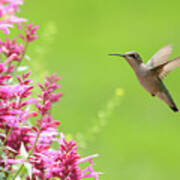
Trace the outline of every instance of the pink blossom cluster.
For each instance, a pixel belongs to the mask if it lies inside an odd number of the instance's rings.
[[[37,94],[37,98],[31,98],[32,89],[34,88],[31,84],[32,81],[28,79],[30,73],[22,74],[22,79],[17,75],[18,84],[12,85],[5,84],[0,87],[1,101],[0,126],[3,131],[4,129],[5,136],[0,137],[1,141],[4,142],[6,161],[0,160],[0,165],[7,171],[11,169],[14,164],[24,163],[24,159],[16,159],[20,153],[22,142],[27,152],[33,151],[30,155],[27,161],[28,162],[33,165],[33,171],[32,176],[34,180],[37,178],[50,180],[53,177],[58,177],[63,180],[78,180],[87,177],[93,177],[97,180],[98,178],[98,173],[95,173],[92,167],[92,160],[93,156],[83,159],[80,156],[77,152],[77,144],[72,140],[68,143],[62,134],[60,138],[58,138],[59,132],[57,131],[57,127],[60,123],[57,121],[53,120],[50,110],[53,104],[58,101],[62,97],[62,93],[55,93],[55,90],[59,88],[57,81],[60,79],[55,74],[46,77],[44,84],[38,84],[41,89],[41,94]],[[80,170],[79,162],[90,161],[90,166],[84,170]],[[59,150],[55,150],[51,149],[51,144],[55,141],[59,142]],[[37,118],[34,126],[27,125],[27,121],[33,117]],[[35,103],[36,111],[29,111],[27,107]],[[6,140],[6,138],[10,130],[12,131]],[[26,176],[28,180],[30,177]]]
[[[59,143],[59,149],[57,150],[46,150],[50,147],[46,146],[40,147],[40,152],[35,152],[34,155],[31,160],[33,164],[34,167],[33,172],[33,180],[35,180],[35,175],[39,177],[40,179],[44,179],[51,180],[53,176],[62,180],[79,180],[84,178],[91,177],[95,179],[96,180],[98,180],[98,177],[99,173],[95,172],[92,166],[93,165],[92,160],[92,158],[98,156],[96,155],[92,155],[86,158],[81,158],[81,157],[77,152],[77,146],[76,142],[72,140],[68,142],[65,139],[63,134],[61,134],[61,137],[57,140]],[[90,165],[85,169],[81,171],[79,164],[84,162],[89,162]]]
[[[35,86],[30,77],[31,72],[24,73],[21,75],[17,75],[17,70],[26,53],[27,46],[37,38],[37,34],[36,32],[39,27],[32,24],[25,25],[25,26],[24,34],[20,34],[18,37],[22,39],[24,43],[18,43],[18,38],[16,37],[11,40],[8,38],[4,41],[0,39],[0,51],[1,55],[0,64],[0,177],[7,179],[15,179],[20,176],[27,180],[33,179],[31,180],[41,179],[52,180],[58,178],[62,180],[79,180],[85,178],[91,177],[97,180],[99,173],[95,172],[93,168],[93,158],[98,155],[94,155],[84,158],[82,158],[77,152],[77,144],[74,140],[67,141],[62,133],[58,132],[59,121],[53,119],[51,112],[51,110],[56,102],[58,102],[64,94],[56,92],[61,86],[57,82],[61,79],[55,74],[45,77],[44,83],[38,83],[37,86],[39,86],[40,92],[35,96],[33,92]],[[22,4],[22,0],[0,0],[0,16],[8,16],[2,22],[0,19],[0,30],[4,22],[7,28],[14,23],[20,24],[23,21],[13,15],[18,10],[18,5]],[[80,163],[84,162],[89,162],[89,166],[84,169],[80,169]],[[60,145],[57,149],[53,149],[52,145],[54,141]],[[28,164],[30,168],[23,172],[22,170]],[[9,29],[2,29],[7,33]]]
[[[1,64],[0,65],[0,72],[3,71],[2,75],[7,75],[11,73],[17,69],[25,55],[27,48],[30,42],[31,42],[37,38],[37,34],[36,32],[39,27],[38,25],[34,26],[32,25],[34,24],[27,24],[29,25],[25,25],[24,34],[19,34],[19,37],[23,39],[24,43],[18,43],[18,38],[16,37],[11,40],[7,37],[5,41],[1,40],[0,41],[0,52],[4,57],[5,55],[5,61]],[[18,64],[15,63],[18,62]],[[1,84],[1,80],[0,81]],[[0,78],[1,79],[1,76]]]
[[[31,154],[27,160],[33,167],[32,178],[35,180],[37,178],[50,180],[53,177],[58,177],[63,180],[78,180],[87,177],[92,177],[96,180],[98,179],[98,173],[94,172],[92,165],[92,158],[95,156],[90,156],[87,158],[82,159],[77,152],[77,144],[72,140],[67,142],[62,133],[60,138],[57,128],[60,123],[52,118],[50,111],[52,105],[62,97],[62,93],[54,93],[60,86],[56,83],[60,78],[54,74],[51,76],[46,76],[44,84],[38,84],[41,90],[41,94],[38,94],[36,99],[31,97],[33,87],[32,82],[29,78],[30,72],[22,75],[23,77],[17,76],[18,83],[13,85],[6,84],[6,79],[5,77],[0,88],[0,127],[5,136],[0,136],[1,142],[4,142],[4,152],[6,156],[5,162],[1,156],[0,159],[0,166],[5,168],[4,169],[9,172],[14,164],[24,164],[24,159],[17,159],[20,153],[22,142],[25,147],[26,151]],[[89,167],[84,170],[80,170],[79,163],[89,161],[90,163]],[[51,149],[51,144],[55,141],[59,142],[59,150],[55,150]],[[33,116],[36,120],[35,125],[33,126],[27,123]],[[35,111],[29,111],[29,106],[35,104]],[[26,179],[31,179],[28,175]],[[9,136],[7,134],[11,131]]]
[[[2,30],[5,34],[9,34],[10,30],[9,32],[9,27],[11,27],[12,28],[14,24],[17,24],[19,28],[21,27],[21,23],[27,21],[26,19],[22,18],[16,16],[16,12],[18,11],[18,6],[23,4],[23,0],[0,0],[0,30]]]

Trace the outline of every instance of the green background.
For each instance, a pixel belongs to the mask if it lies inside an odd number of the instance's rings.
[[[145,62],[159,49],[168,44],[173,44],[174,48],[171,58],[180,55],[180,13],[179,9],[180,5],[180,1],[176,0],[167,1],[163,0],[153,0],[149,1],[141,0],[110,0],[112,1],[94,0],[26,0],[25,4],[22,9],[22,16],[27,18],[36,24],[40,25],[39,35],[40,37],[29,49],[28,53],[32,58],[33,67],[36,77],[39,77],[41,71],[55,72],[62,77],[61,85],[64,96],[53,111],[55,119],[61,120],[61,125],[60,130],[67,134],[69,134],[79,141],[80,145],[79,150],[83,156],[96,153],[100,155],[95,161],[95,170],[104,172],[99,179],[108,180],[171,180],[180,180],[180,115],[171,111],[165,103],[150,95],[139,85],[133,72],[125,61],[117,57],[110,57],[106,54],[113,52],[125,52],[131,50],[135,50],[140,53]],[[173,72],[169,75],[165,82],[177,104],[180,108],[180,68]],[[120,88],[124,89],[124,96],[119,97],[119,105],[112,108],[107,105],[109,101],[114,103],[115,94],[114,92],[116,88]],[[98,114],[101,110],[105,114],[104,125],[101,125]],[[47,31],[51,32],[49,36],[43,35]],[[43,57],[39,58],[42,53]]]

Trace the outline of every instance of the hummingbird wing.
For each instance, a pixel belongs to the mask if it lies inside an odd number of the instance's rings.
[[[178,67],[180,66],[180,57],[176,57],[178,58],[173,59],[175,60],[169,61],[166,63],[165,63],[162,65],[158,67],[157,68],[158,75],[160,79],[161,79],[165,78],[168,74]]]
[[[168,45],[166,46],[161,49],[148,61],[146,65],[149,69],[153,69],[167,62],[168,62],[168,60],[170,56],[172,51],[172,46],[170,45]]]

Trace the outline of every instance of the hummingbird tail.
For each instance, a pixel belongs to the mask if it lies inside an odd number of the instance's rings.
[[[168,91],[162,92],[164,91],[160,92],[159,92],[155,95],[158,97],[164,101],[164,102],[168,104],[171,109],[175,112],[178,112],[179,110],[176,105]]]
[[[180,110],[175,106],[171,106],[173,107],[169,107],[175,112],[178,112]]]
[[[155,95],[158,97],[164,101],[164,102],[168,104],[171,109],[175,112],[178,112],[179,110],[176,105],[168,90],[161,80],[159,81],[162,87],[162,91],[159,92]]]

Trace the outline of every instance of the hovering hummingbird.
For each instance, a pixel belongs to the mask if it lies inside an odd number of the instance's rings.
[[[161,49],[145,64],[143,63],[141,58],[139,54],[136,52],[128,52],[124,54],[108,54],[111,56],[119,56],[125,58],[134,71],[137,77],[139,82],[152,96],[156,96],[158,97],[166,103],[168,104],[171,109],[175,112],[179,111],[170,94],[168,90],[162,81],[169,73],[179,66],[180,66],[180,57],[178,57],[170,61],[168,61],[169,58],[172,51],[172,49],[171,45],[168,45]]]

